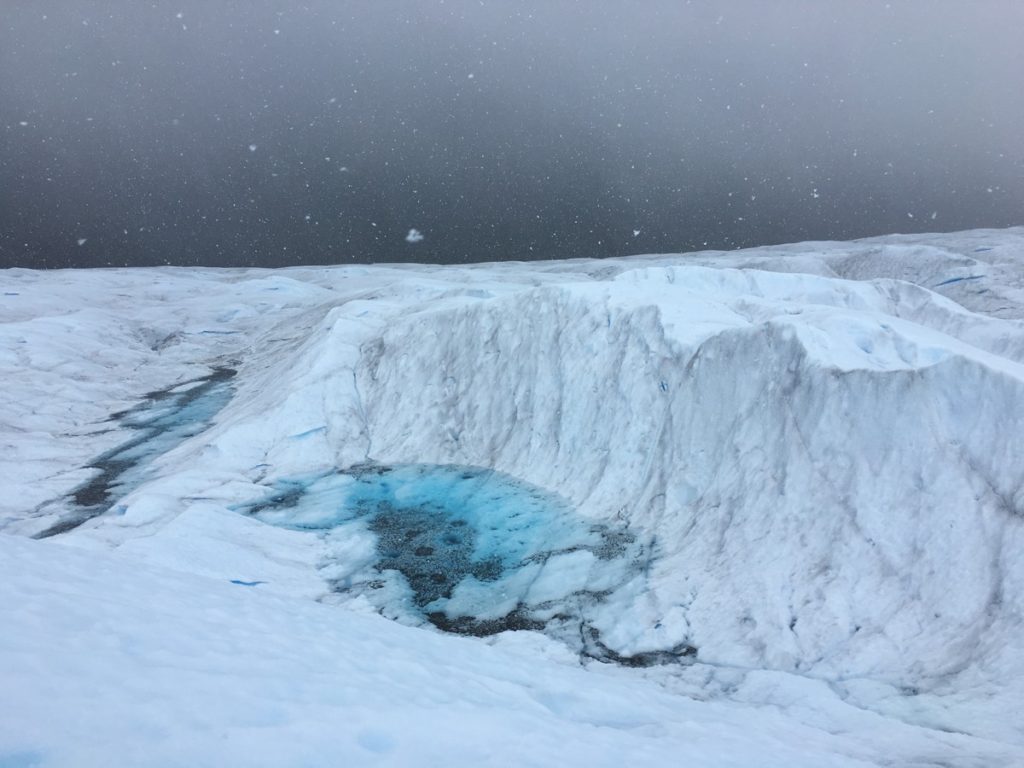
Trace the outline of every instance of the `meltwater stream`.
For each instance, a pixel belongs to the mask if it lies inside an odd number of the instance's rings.
[[[389,466],[367,465],[321,475],[278,482],[272,495],[243,511],[265,522],[294,529],[322,532],[334,554],[323,568],[336,593],[367,601],[384,615],[407,624],[431,624],[446,631],[483,636],[514,629],[542,630],[591,657],[634,665],[670,662],[693,653],[689,647],[622,656],[603,642],[600,616],[614,610],[615,604],[636,596],[646,550],[627,529],[586,522],[563,499],[509,476],[483,468],[452,465],[403,464]]]
[[[223,367],[213,370],[209,375],[147,394],[139,404],[128,410],[113,414],[110,420],[134,433],[130,439],[95,458],[87,467],[98,471],[91,479],[71,492],[69,499],[73,510],[48,528],[36,534],[34,538],[45,538],[67,532],[106,512],[121,498],[145,482],[149,460],[168,451],[207,428],[215,415],[225,406],[232,396],[231,380],[236,371]]]

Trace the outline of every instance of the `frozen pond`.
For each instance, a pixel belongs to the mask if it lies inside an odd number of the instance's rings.
[[[516,628],[544,631],[597,658],[635,664],[659,663],[688,655],[688,648],[624,658],[603,645],[594,617],[627,596],[622,590],[635,589],[646,551],[627,529],[589,523],[561,498],[506,475],[482,468],[451,465],[408,464],[391,466],[369,465],[323,475],[281,481],[272,495],[244,511],[266,522],[294,529],[324,532],[336,555],[323,567],[336,592],[368,601],[384,615],[407,624],[429,623],[445,631],[484,636]]]

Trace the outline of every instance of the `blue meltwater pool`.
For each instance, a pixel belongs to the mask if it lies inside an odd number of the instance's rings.
[[[545,631],[593,656],[628,662],[603,645],[591,616],[623,589],[634,590],[646,559],[645,550],[629,530],[586,521],[562,498],[509,476],[483,468],[452,465],[403,464],[362,466],[323,475],[279,481],[271,495],[243,511],[265,522],[293,529],[321,532],[333,554],[322,568],[337,593],[366,600],[384,615],[407,624],[430,624],[447,631],[483,636],[517,628]]]

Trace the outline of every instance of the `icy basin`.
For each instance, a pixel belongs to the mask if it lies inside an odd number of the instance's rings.
[[[385,616],[410,624],[430,623],[443,630],[480,636],[518,628],[546,631],[587,655],[622,662],[642,664],[664,661],[664,652],[626,658],[603,645],[595,616],[634,590],[646,553],[629,530],[586,522],[562,498],[493,470],[465,466],[408,464],[388,466],[363,466],[324,475],[279,481],[272,495],[244,511],[262,521],[294,529],[323,532],[334,553],[323,569],[336,593],[368,601]],[[687,655],[683,650],[673,648],[673,655]]]

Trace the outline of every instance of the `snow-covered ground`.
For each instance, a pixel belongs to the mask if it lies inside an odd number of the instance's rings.
[[[155,269],[0,273],[0,551],[0,766],[169,765],[365,765],[1024,766],[1024,318],[1024,228],[597,261],[259,270]],[[407,465],[485,467],[559,500],[551,509],[595,530],[627,531],[629,568],[613,568],[587,548],[549,555],[523,588],[534,609],[557,596],[562,632],[511,631],[483,638],[446,635],[384,604],[405,599],[395,580],[376,585],[372,527],[324,528],[323,510],[279,489],[347,484],[350,472]],[[223,402],[199,403],[196,384],[216,369],[236,371]],[[599,661],[563,631],[577,619],[609,652]],[[487,583],[506,591],[517,581],[479,577],[458,586],[485,601]],[[642,669],[606,662],[612,658],[666,661]],[[564,606],[583,593],[591,600],[578,616]],[[191,422],[165,424],[190,402]],[[270,497],[282,502],[273,514],[255,513]],[[122,474],[118,460],[129,454],[139,463]]]

